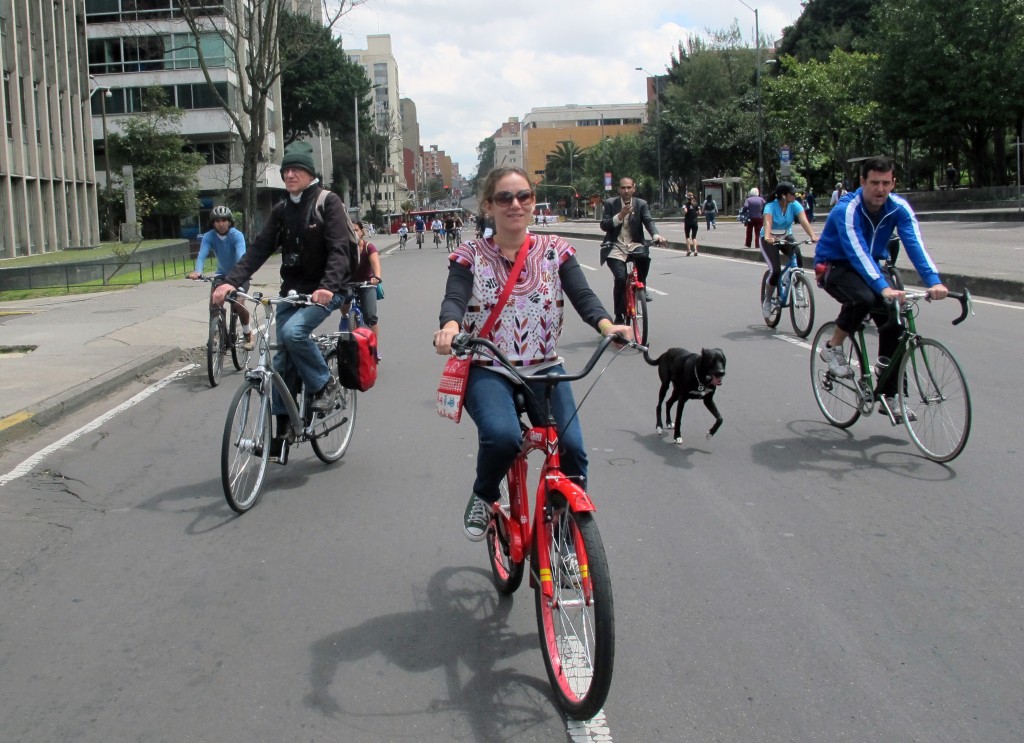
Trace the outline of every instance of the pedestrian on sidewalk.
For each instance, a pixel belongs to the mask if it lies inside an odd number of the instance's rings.
[[[706,221],[706,230],[717,229],[716,218],[718,207],[712,195],[708,193],[703,204],[703,210]]]
[[[745,240],[745,248],[751,248],[754,235],[759,235],[763,224],[763,212],[765,204],[765,200],[760,195],[758,188],[751,188],[744,203],[744,207],[747,211],[747,216]]]
[[[692,192],[688,192],[686,196],[686,202],[683,207],[684,211],[684,231],[687,250],[686,256],[698,256],[698,250],[697,236],[699,227],[700,206],[695,196]]]

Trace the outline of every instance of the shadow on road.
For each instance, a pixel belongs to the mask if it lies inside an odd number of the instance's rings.
[[[304,699],[306,705],[326,716],[337,719],[346,718],[354,726],[365,729],[369,719],[431,717],[430,727],[458,725],[457,721],[438,722],[435,716],[451,709],[472,729],[474,739],[482,741],[514,740],[527,731],[559,717],[546,678],[536,678],[496,665],[527,651],[539,653],[537,634],[515,634],[506,626],[514,601],[509,597],[500,597],[492,586],[490,573],[479,568],[451,567],[435,573],[425,590],[426,608],[377,617],[358,626],[325,636],[311,646],[310,692]],[[357,678],[366,673],[363,667],[374,656],[413,675],[442,669],[446,687],[444,697],[433,699],[422,709],[407,701],[415,697],[399,688],[375,695],[374,709],[368,709]]]

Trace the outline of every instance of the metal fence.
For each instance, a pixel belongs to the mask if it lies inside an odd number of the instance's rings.
[[[120,265],[116,262],[102,263],[76,263],[0,269],[0,291],[52,288],[63,288],[69,292],[71,287],[132,285],[146,281],[171,278],[184,275],[191,271],[195,260],[189,254],[145,261],[130,261]]]

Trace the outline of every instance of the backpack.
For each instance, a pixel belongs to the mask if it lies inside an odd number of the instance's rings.
[[[347,334],[342,334],[337,344],[338,376],[340,384],[345,388],[366,391],[374,386],[377,374],[377,352],[376,337],[369,328],[359,327]]]

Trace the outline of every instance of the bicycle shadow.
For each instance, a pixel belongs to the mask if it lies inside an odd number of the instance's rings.
[[[189,514],[193,519],[185,526],[185,533],[192,536],[210,533],[231,523],[237,515],[230,509],[224,498],[220,480],[212,478],[202,482],[178,486],[157,493],[139,503],[137,508],[154,512],[169,512]]]
[[[474,740],[512,740],[559,714],[545,678],[535,678],[507,668],[497,668],[495,664],[527,651],[538,652],[537,634],[515,635],[506,624],[514,603],[512,598],[497,595],[488,570],[453,566],[434,573],[425,589],[425,608],[377,617],[355,627],[327,635],[311,645],[310,691],[304,698],[305,705],[328,718],[358,720],[431,716],[447,710],[460,713],[472,730]],[[345,668],[375,656],[413,675],[443,669],[446,695],[420,708],[399,709],[396,694],[373,694],[377,709],[368,709],[363,680],[356,667],[346,674]]]
[[[904,478],[932,482],[951,480],[956,477],[956,471],[947,465],[933,462],[920,454],[907,439],[887,434],[872,434],[866,437],[856,437],[851,429],[841,429],[819,421],[798,420],[787,423],[787,429],[793,432],[794,436],[760,442],[751,448],[753,462],[779,473],[798,472],[820,472],[838,481],[863,471],[876,471],[880,469]],[[886,451],[872,451],[880,447],[886,447]]]

